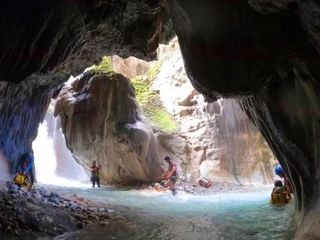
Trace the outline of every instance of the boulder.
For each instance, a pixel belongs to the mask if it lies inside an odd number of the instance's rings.
[[[88,169],[91,165],[92,161],[95,160],[102,165],[101,172],[101,181],[108,183],[127,183],[137,181],[149,181],[153,180],[162,173],[152,128],[143,120],[138,107],[135,101],[134,91],[129,80],[120,74],[113,73],[105,74],[100,74],[86,73],[77,79],[72,83],[62,88],[57,100],[55,110],[55,114],[61,117],[63,131],[66,138],[67,144],[79,162]]]

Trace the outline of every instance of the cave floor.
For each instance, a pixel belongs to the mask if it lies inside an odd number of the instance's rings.
[[[294,203],[280,207],[272,206],[268,203],[271,189],[267,187],[259,190],[255,189],[247,192],[230,193],[219,193],[201,196],[180,192],[175,196],[168,192],[157,192],[145,190],[135,190],[115,189],[111,187],[104,187],[100,189],[45,186],[50,190],[67,197],[75,197],[89,199],[99,205],[113,209],[114,221],[104,225],[92,225],[76,232],[70,232],[54,239],[80,239],[87,240],[91,239],[146,240],[223,240],[235,239],[240,240],[274,239],[281,240],[288,240],[293,238],[295,228],[293,222]]]

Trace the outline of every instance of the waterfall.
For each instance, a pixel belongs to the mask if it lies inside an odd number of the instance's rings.
[[[9,181],[13,178],[12,177],[10,173],[9,161],[7,159],[3,154],[4,153],[0,152],[0,181]]]
[[[77,163],[69,149],[67,148],[64,136],[62,132],[61,125],[59,117],[54,118],[52,113],[47,113],[43,123],[40,124],[37,137],[33,143],[33,147],[35,160],[36,176],[37,182],[47,184],[70,186],[86,186],[89,181],[89,175],[82,166]]]
[[[208,115],[214,118],[213,125],[216,133],[213,137],[213,141],[218,153],[218,159],[220,159],[220,165],[222,164],[224,169],[228,169],[236,181],[240,183],[244,182],[261,183],[271,183],[274,177],[272,170],[272,167],[276,162],[271,151],[260,133],[241,109],[236,100],[232,99],[219,99],[216,103],[208,103],[207,107],[201,107],[206,110]],[[217,107],[212,104],[219,104],[219,114],[217,114]]]

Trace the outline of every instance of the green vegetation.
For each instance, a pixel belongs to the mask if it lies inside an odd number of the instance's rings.
[[[89,70],[95,73],[106,73],[115,71],[113,69],[113,67],[111,62],[111,58],[107,56],[104,56],[102,59],[102,60],[99,65],[94,65],[89,68]]]
[[[178,126],[173,118],[164,108],[161,102],[157,93],[150,88],[154,80],[159,73],[162,62],[157,62],[152,66],[146,74],[138,76],[131,80],[132,83],[135,89],[136,97],[137,101],[141,107],[143,111],[154,127],[158,128],[165,132],[170,133],[174,132],[178,130]]]
[[[150,112],[150,118],[153,123],[162,130],[168,133],[172,133],[177,131],[178,130],[178,126],[177,124],[169,113],[163,109],[159,108],[152,108]]]

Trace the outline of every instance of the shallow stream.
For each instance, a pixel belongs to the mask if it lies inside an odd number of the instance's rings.
[[[180,192],[175,197],[168,192],[157,192],[145,190],[117,190],[110,187],[104,187],[100,189],[82,188],[67,188],[50,186],[49,189],[64,195],[73,194],[104,203],[115,210],[114,215],[122,220],[123,224],[101,226],[65,235],[56,239],[92,239],[147,240],[262,240],[288,240],[293,238],[294,232],[293,216],[294,204],[292,203],[286,206],[272,206],[268,204],[271,188],[255,189],[249,192],[229,193],[220,193],[198,196]]]

